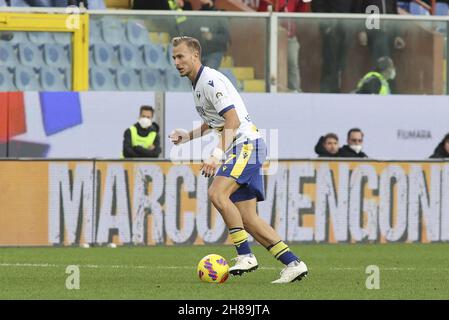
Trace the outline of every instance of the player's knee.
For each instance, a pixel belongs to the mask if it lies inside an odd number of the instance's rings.
[[[219,191],[214,188],[209,188],[208,193],[209,198],[217,209],[222,208],[226,200],[226,197],[222,194],[224,193]]]

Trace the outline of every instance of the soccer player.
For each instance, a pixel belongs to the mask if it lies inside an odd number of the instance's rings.
[[[287,283],[302,279],[308,272],[306,264],[298,258],[280,238],[273,228],[257,215],[256,207],[257,201],[264,201],[264,186],[262,174],[262,165],[266,158],[266,145],[258,130],[251,121],[244,103],[239,94],[227,77],[215,70],[201,65],[201,47],[197,39],[183,36],[172,39],[174,61],[180,76],[191,79],[196,109],[203,122],[201,126],[189,132],[183,129],[175,129],[169,136],[175,145],[183,143],[206,134],[212,129],[220,133],[219,143],[209,158],[203,162],[201,169],[203,175],[207,177],[215,177],[208,191],[208,195],[214,205],[221,215],[229,230],[230,236],[236,248],[238,255],[235,259],[236,263],[229,270],[232,275],[240,275],[258,269],[258,263],[249,245],[247,231],[275,257],[283,263],[286,267],[281,271],[280,278],[271,283]]]

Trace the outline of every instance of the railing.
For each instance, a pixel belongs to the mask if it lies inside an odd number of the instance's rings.
[[[204,41],[204,56],[215,53],[207,63],[213,64],[223,55],[220,65],[221,69],[241,91],[286,92],[290,91],[351,93],[365,73],[374,69],[376,58],[381,55],[390,55],[396,64],[397,78],[391,82],[394,93],[439,95],[447,93],[447,27],[449,17],[399,15],[321,14],[254,13],[248,12],[184,12],[180,15],[170,11],[115,10],[111,11],[90,10],[79,17],[89,16],[90,27],[85,23],[85,29],[73,29],[73,22],[77,15],[67,15],[66,10],[42,8],[0,8],[0,30],[3,34],[10,29],[14,35],[19,30],[27,31],[60,32],[64,30],[52,30],[41,23],[42,28],[23,26],[19,29],[11,27],[13,22],[7,12],[18,14],[33,13],[49,13],[41,18],[40,23],[48,22],[47,18],[59,13],[66,23],[65,31],[75,35],[85,35],[69,42],[76,46],[83,45],[83,56],[90,54],[89,63],[74,64],[79,55],[69,45],[65,44],[65,53],[72,62],[72,68],[78,71],[62,75],[74,82],[67,85],[67,89],[79,90],[164,91],[190,91],[187,80],[183,83],[170,63],[170,37],[180,34],[194,34],[200,37],[213,27],[229,30],[229,38],[223,42],[228,47],[212,48]],[[0,91],[53,90],[51,85],[30,88],[17,86],[12,65],[2,67],[9,68],[11,88],[1,87]],[[300,76],[300,85],[290,84],[297,74],[290,72],[296,69],[294,62],[288,61],[298,53],[294,46],[299,47],[298,63]],[[298,45],[294,43],[288,32],[294,23],[297,28]],[[136,31],[137,38],[130,41],[127,33]],[[38,49],[44,54],[43,43],[38,44]],[[42,82],[41,70],[36,81]],[[362,45],[364,37],[368,39],[367,45]],[[138,32],[143,32],[143,37],[139,38]],[[13,50],[20,50],[15,43]],[[395,41],[398,36],[404,41]]]

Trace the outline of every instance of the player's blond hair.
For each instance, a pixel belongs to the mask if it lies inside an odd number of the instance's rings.
[[[199,41],[195,38],[187,36],[183,36],[179,37],[176,37],[172,39],[172,43],[173,47],[176,47],[181,44],[184,43],[193,51],[197,51],[199,54],[200,59],[201,57],[201,55],[202,49]]]

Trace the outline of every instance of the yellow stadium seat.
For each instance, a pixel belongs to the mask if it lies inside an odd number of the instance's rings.
[[[107,8],[122,9],[131,9],[132,7],[132,0],[105,0],[105,3]]]
[[[231,68],[231,70],[238,81],[239,80],[253,80],[254,78],[254,68],[250,67],[233,67],[235,68]]]
[[[234,66],[234,62],[232,57],[230,56],[224,56],[221,62],[220,68],[233,68]]]
[[[243,83],[243,90],[246,92],[265,92],[266,90],[265,82],[264,80],[260,80],[257,79],[253,80],[244,80]]]

